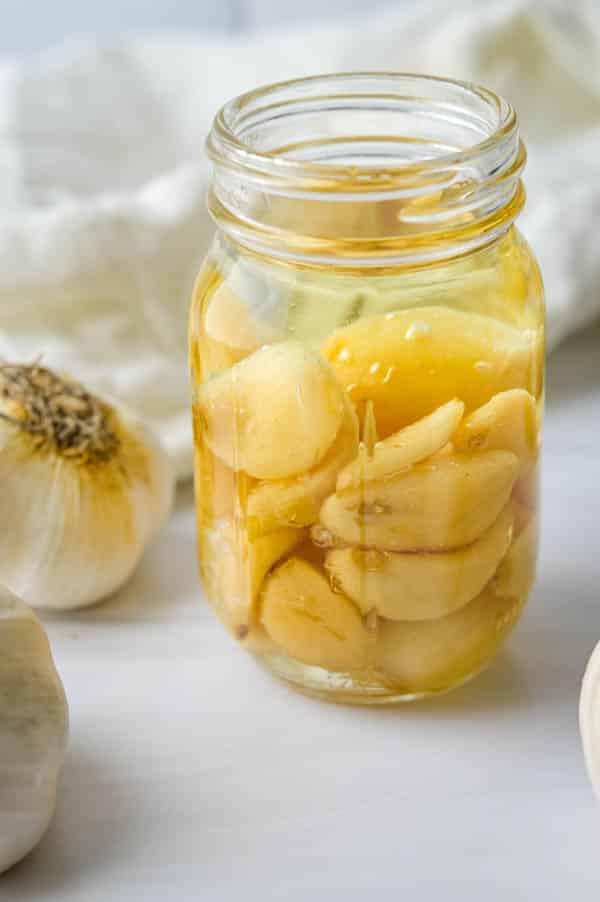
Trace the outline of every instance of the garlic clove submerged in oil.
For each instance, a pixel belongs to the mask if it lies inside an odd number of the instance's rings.
[[[0,544],[0,581],[30,604],[39,608],[68,609],[89,606],[116,591],[132,574],[146,546],[166,518],[172,504],[174,481],[170,459],[159,443],[139,420],[89,393],[83,386],[36,364],[30,365],[0,365],[0,521],[4,526]]]

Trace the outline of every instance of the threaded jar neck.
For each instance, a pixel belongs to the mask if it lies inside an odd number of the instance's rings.
[[[234,241],[256,253],[315,265],[378,266],[422,263],[466,253],[494,239],[507,230],[525,202],[520,177],[526,159],[514,110],[506,101],[485,89],[458,81],[406,74],[382,73],[355,73],[314,77],[273,85],[245,94],[225,105],[215,118],[206,148],[215,168],[209,196],[209,210],[222,231]]]

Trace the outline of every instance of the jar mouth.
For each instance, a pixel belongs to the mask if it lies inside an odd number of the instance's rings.
[[[229,162],[246,168],[249,175],[261,173],[291,178],[362,183],[375,188],[397,174],[403,182],[413,172],[463,164],[475,160],[517,134],[517,116],[509,103],[488,89],[457,80],[406,73],[344,73],[309,77],[265,86],[241,95],[224,105],[216,116],[207,144],[208,154],[216,164]],[[366,111],[373,119],[378,110],[384,112],[388,122],[394,115],[405,121],[411,116],[419,116],[430,133],[420,137],[392,130],[392,134],[361,134],[342,135],[334,134],[272,146],[282,131],[268,126],[285,119],[285,128],[298,134],[317,118],[331,120],[331,113],[347,116]],[[461,127],[468,142],[464,147],[451,147],[443,137],[430,134],[432,125],[441,129],[451,127],[456,141]],[[367,156],[362,162],[339,160],[339,155],[346,153],[360,141]],[[385,165],[364,147],[378,142],[388,145]],[[324,159],[314,158],[319,153],[327,155]]]
[[[316,204],[355,202],[414,204],[400,216],[414,240],[418,234],[452,230],[475,218],[486,232],[485,221],[493,211],[503,208],[511,222],[522,204],[519,178],[526,156],[519,140],[517,116],[509,103],[486,88],[455,80],[405,73],[353,73],[314,76],[266,86],[242,95],[226,104],[216,116],[206,146],[216,172],[208,207],[221,225],[231,218],[239,218],[238,239],[252,220],[258,232],[268,232],[271,245],[276,232],[287,231],[280,222],[262,221],[259,213],[272,199],[283,198]],[[303,234],[303,245],[335,239],[343,257],[347,241],[407,239],[407,229],[390,227],[390,222],[380,234]],[[288,222],[290,233],[299,226]]]

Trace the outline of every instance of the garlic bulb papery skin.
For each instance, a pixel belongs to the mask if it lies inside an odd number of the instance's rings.
[[[139,420],[88,393],[82,386],[37,365],[0,365],[0,581],[33,607],[63,610],[89,606],[114,593],[132,574],[146,546],[167,517],[173,500],[174,476],[167,453]]]
[[[593,652],[587,665],[581,688],[579,715],[581,736],[584,754],[588,772],[596,796],[600,801],[600,643],[598,643]]]
[[[65,753],[68,730],[68,708],[62,684],[54,665],[46,633],[34,614],[18,599],[0,586],[0,874],[14,865],[35,847],[46,831],[55,810],[57,784]]]

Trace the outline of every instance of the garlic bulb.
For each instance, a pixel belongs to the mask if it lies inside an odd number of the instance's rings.
[[[91,605],[117,590],[133,572],[146,545],[167,516],[173,497],[173,475],[167,454],[139,421],[87,392],[81,385],[35,365],[0,365],[0,522],[4,525],[0,545],[0,581],[30,604],[42,608],[67,609]]]
[[[19,861],[37,844],[45,832],[54,812],[58,776],[64,759],[68,727],[68,709],[61,681],[55,669],[48,641],[43,627],[26,606],[5,589],[0,589],[0,874]]]
[[[598,643],[591,656],[586,669],[581,689],[579,714],[580,722],[580,730],[587,769],[596,795],[600,801],[600,643]]]

